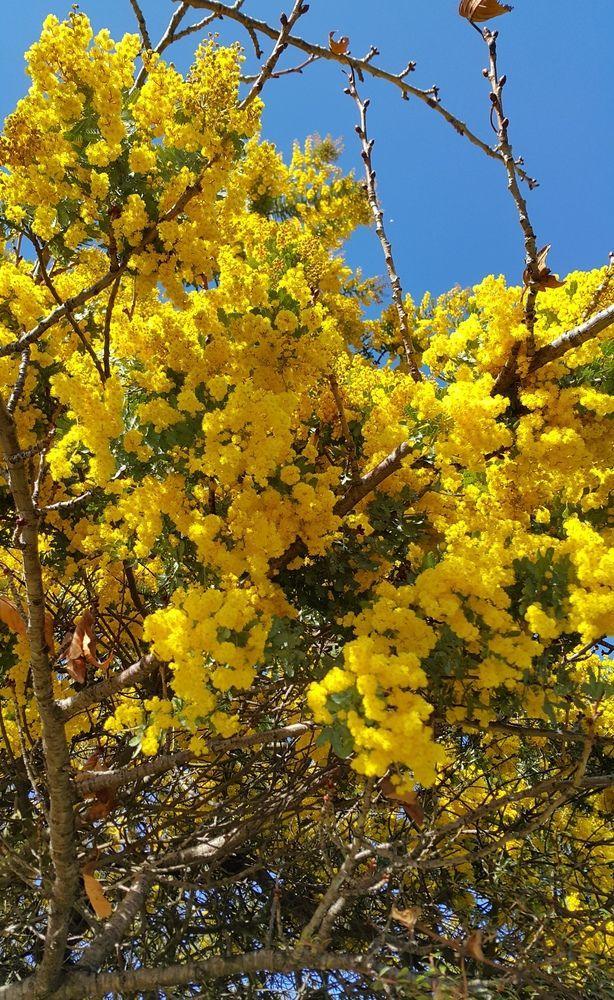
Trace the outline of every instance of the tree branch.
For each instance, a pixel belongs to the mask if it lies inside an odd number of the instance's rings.
[[[100,702],[125,688],[133,686],[142,680],[156,668],[157,662],[153,656],[148,655],[121,672],[88,687],[72,696],[57,702],[57,707],[64,722],[95,704]]]
[[[27,635],[34,692],[40,718],[49,797],[49,826],[50,852],[54,874],[43,958],[37,970],[31,996],[43,995],[56,983],[63,961],[67,938],[69,915],[77,892],[78,884],[73,806],[74,797],[70,760],[62,719],[57,709],[53,694],[52,673],[45,631],[45,599],[38,543],[38,523],[24,462],[21,453],[14,422],[4,403],[0,400],[0,444],[8,465],[8,480],[17,515],[27,595]]]
[[[414,346],[408,319],[401,282],[395,263],[390,242],[385,229],[383,211],[378,197],[376,185],[376,174],[373,166],[372,155],[374,140],[369,138],[367,124],[367,110],[371,101],[362,101],[357,89],[355,72],[352,68],[348,74],[349,84],[346,91],[353,99],[359,112],[360,122],[355,128],[362,147],[362,157],[364,164],[368,202],[373,216],[376,231],[383,253],[392,293],[392,298],[398,317],[401,340],[408,368],[415,381],[422,380],[417,353]]]
[[[491,86],[491,106],[497,120],[498,149],[505,165],[508,181],[508,188],[516,206],[519,222],[523,233],[525,249],[525,273],[528,278],[528,289],[525,307],[525,321],[528,331],[527,351],[530,356],[534,350],[534,331],[536,319],[535,307],[540,275],[536,237],[528,212],[527,202],[520,189],[517,176],[518,166],[514,156],[509,137],[509,120],[504,113],[503,94],[507,76],[499,76],[497,62],[497,44],[498,32],[484,28],[481,33],[489,52],[489,68],[483,71]]]
[[[84,997],[95,999],[110,994],[121,994],[140,993],[175,986],[198,985],[210,985],[213,980],[240,975],[245,976],[259,972],[278,973],[289,973],[306,968],[317,970],[352,971],[375,975],[368,960],[364,956],[343,954],[310,954],[307,961],[300,951],[279,951],[264,949],[255,952],[228,957],[217,956],[201,961],[163,967],[143,967],[137,970],[126,970],[96,974],[78,973],[70,975],[63,987],[54,992],[52,1000],[80,1000]],[[0,998],[7,1000],[25,1000],[30,996],[27,982],[13,986],[0,988]]]
[[[501,154],[491,147],[472,132],[467,125],[445,108],[431,90],[422,90],[407,83],[406,76],[414,67],[412,62],[400,74],[393,74],[374,64],[369,56],[360,60],[350,55],[339,55],[326,48],[291,34],[287,39],[288,45],[314,56],[352,68],[359,74],[364,73],[388,82],[398,88],[405,99],[414,96],[446,120],[461,135],[492,159],[504,162]],[[253,32],[258,32],[274,40],[278,37],[278,32],[267,23],[245,14],[235,6],[229,7],[215,0],[184,0],[193,8],[209,10],[219,17],[227,17],[234,20]],[[519,176],[528,183],[536,183],[518,166],[517,171]]]
[[[151,40],[144,15],[139,4],[138,0],[130,0],[131,5],[134,12],[145,49],[150,50],[152,47]]]
[[[282,14],[281,19],[281,29],[274,46],[269,56],[262,66],[254,83],[247,95],[240,105],[242,109],[246,108],[261,92],[266,82],[273,74],[278,61],[288,45],[288,38],[292,29],[297,22],[309,9],[309,5],[302,0],[296,0],[289,16]]]
[[[183,764],[199,761],[199,757],[190,751],[182,751],[175,754],[159,755],[138,765],[117,770],[82,772],[86,776],[81,780],[77,779],[77,791],[82,796],[87,796],[99,790],[114,790],[134,783],[145,778],[165,773]],[[211,740],[207,748],[212,752],[225,752],[233,749],[267,745],[282,740],[296,738],[313,730],[314,725],[310,723],[298,723],[289,726],[258,733],[246,734],[242,736]]]
[[[530,360],[528,374],[532,374],[547,364],[557,360],[565,355],[568,351],[576,349],[614,324],[614,303],[573,329],[561,335],[550,344],[544,346],[536,351]],[[507,394],[516,380],[516,371],[503,368],[493,387],[492,394]]]
[[[46,317],[22,337],[0,347],[0,358],[20,352],[38,340],[52,327],[62,319],[96,296],[124,274],[129,265],[131,257],[144,249],[156,238],[159,224],[174,220],[184,209],[192,198],[201,192],[204,176],[204,172],[194,184],[188,186],[175,204],[156,221],[145,229],[141,240],[117,267],[113,267],[97,281],[84,290],[61,303]],[[218,156],[214,155],[204,169],[209,170],[217,161]]]

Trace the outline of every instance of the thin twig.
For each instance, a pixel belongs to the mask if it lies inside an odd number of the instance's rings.
[[[282,14],[280,19],[281,23],[281,28],[273,49],[267,59],[263,64],[254,83],[249,92],[240,105],[241,109],[247,108],[261,92],[266,82],[272,75],[279,59],[287,47],[288,43],[287,39],[292,29],[301,17],[309,11],[309,5],[302,0],[295,0],[293,8],[289,15]]]
[[[149,51],[152,47],[151,40],[144,15],[139,4],[138,0],[130,0],[131,5],[135,15],[138,24],[144,47]]]
[[[415,97],[446,120],[456,131],[492,159],[502,161],[502,157],[499,151],[491,147],[472,132],[465,123],[441,104],[438,93],[432,89],[424,90],[414,87],[407,82],[406,78],[416,65],[411,61],[398,75],[390,72],[372,62],[371,49],[368,56],[360,59],[349,55],[340,55],[327,48],[294,35],[289,35],[287,41],[289,46],[324,60],[331,61],[353,69],[358,73],[364,73],[387,82],[398,88],[405,99]],[[247,15],[235,6],[230,7],[215,0],[185,0],[190,7],[209,10],[217,16],[235,20],[248,30],[262,34],[274,40],[278,37],[278,31],[267,23]],[[532,187],[537,183],[518,165],[517,170],[518,176]]]
[[[528,281],[528,288],[525,306],[525,324],[528,330],[527,351],[530,357],[534,352],[535,344],[536,302],[540,272],[536,235],[530,219],[526,200],[521,192],[518,180],[518,167],[509,138],[509,120],[504,113],[503,92],[507,79],[505,75],[499,76],[497,60],[497,44],[498,32],[484,28],[481,34],[487,46],[489,57],[489,65],[484,74],[490,82],[491,113],[496,117],[497,125],[498,149],[505,165],[508,182],[508,188],[516,206],[518,217],[524,240],[525,252],[525,274]],[[515,365],[516,357],[511,362]]]
[[[353,479],[360,479],[360,473],[355,442],[348,423],[338,383],[334,375],[331,375],[329,379],[331,390],[337,409],[348,454],[348,459]]]
[[[102,382],[105,382],[105,372],[91,344],[81,329],[75,318],[73,311],[67,301],[63,301],[54,284],[48,271],[42,251],[37,239],[32,234],[31,240],[37,256],[39,265],[39,272],[44,283],[59,307],[65,307],[65,314],[66,318],[92,360]]]
[[[103,336],[103,367],[105,378],[109,379],[111,375],[110,360],[110,334],[113,311],[115,304],[121,281],[121,276],[118,276],[111,288],[105,316]]]
[[[348,73],[349,85],[346,91],[353,99],[359,112],[360,123],[354,127],[362,145],[362,157],[364,164],[368,202],[373,216],[376,231],[383,253],[392,293],[393,302],[398,316],[401,340],[408,368],[415,381],[419,381],[423,378],[419,367],[418,356],[413,343],[401,282],[394,260],[391,244],[385,229],[383,211],[378,197],[376,185],[376,174],[373,166],[372,155],[374,140],[369,138],[367,123],[367,112],[370,100],[362,100],[357,89],[355,72],[352,68]]]
[[[28,345],[23,350],[17,378],[7,405],[7,409],[10,414],[13,414],[20,400],[24,390],[30,358],[30,349]]]

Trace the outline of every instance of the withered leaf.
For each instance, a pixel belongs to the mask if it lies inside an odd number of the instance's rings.
[[[93,610],[89,609],[77,621],[67,654],[67,671],[72,678],[79,683],[84,683],[87,676],[87,665],[89,664],[101,670],[106,670],[112,661],[112,655],[100,664],[96,658],[96,641],[94,631],[95,618]]]
[[[469,956],[480,962],[484,962],[485,958],[482,948],[483,933],[480,929],[471,933],[464,944],[464,950]]]
[[[111,916],[112,910],[112,904],[106,896],[100,882],[93,874],[94,869],[94,865],[86,865],[82,872],[85,890],[93,910],[99,919],[107,919]]]
[[[558,288],[563,286],[566,282],[560,280],[557,275],[553,274],[547,264],[547,260],[548,254],[551,248],[551,244],[547,244],[538,251],[536,264],[537,266],[537,278],[532,278],[531,268],[527,266],[522,277],[526,288],[532,287],[539,291],[543,291],[550,288]]]
[[[26,636],[26,625],[19,611],[12,601],[4,597],[0,597],[0,621],[10,630],[19,635]]]
[[[380,784],[380,789],[383,795],[390,800],[399,803],[403,808],[407,816],[419,827],[423,826],[425,817],[423,808],[415,792],[399,793],[391,778],[386,776]]]
[[[329,45],[330,51],[337,55],[348,55],[350,44],[350,39],[346,35],[336,40],[334,37],[335,32],[331,31],[329,34]]]
[[[0,596],[0,622],[4,623],[10,630],[17,634],[25,637],[27,633],[27,628],[26,623],[20,612],[14,603],[6,597]],[[45,611],[44,622],[45,640],[50,653],[53,655],[54,651],[54,647],[53,618],[49,611]]]
[[[461,0],[459,8],[459,14],[471,21],[476,22],[483,22],[509,12],[514,8],[511,5],[498,2],[498,0]]]
[[[116,799],[115,790],[102,788],[96,792],[95,800],[88,808],[85,813],[85,821],[93,823],[107,818],[116,806]]]
[[[393,919],[401,923],[407,928],[412,936],[417,922],[421,915],[422,911],[420,907],[411,907],[401,910],[397,909],[395,905],[390,912]]]

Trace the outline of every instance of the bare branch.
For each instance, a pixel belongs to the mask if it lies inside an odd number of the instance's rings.
[[[72,307],[68,304],[69,300],[63,302],[50,276],[46,265],[46,261],[37,239],[32,234],[30,238],[35,250],[38,260],[40,274],[44,283],[59,307],[66,306],[65,317],[92,360],[103,384],[106,380],[105,372],[90,342],[81,329],[74,315]]]
[[[241,103],[240,108],[247,108],[260,93],[266,82],[272,75],[279,59],[287,47],[288,39],[292,29],[301,17],[309,11],[309,5],[302,0],[296,0],[289,16],[282,14],[281,19],[281,29],[274,46],[269,56],[262,66],[256,80],[245,98]]]
[[[356,507],[365,497],[376,490],[378,486],[401,468],[404,458],[412,452],[414,446],[409,442],[402,442],[373,469],[351,484],[347,491],[335,504],[333,511],[338,517],[343,517]],[[286,550],[282,555],[270,561],[271,574],[275,575],[284,569],[295,559],[304,556],[307,550],[302,539],[298,537]],[[412,467],[419,468],[432,469],[431,463],[426,459],[419,457],[412,463]]]
[[[329,379],[331,390],[337,409],[340,421],[342,431],[348,454],[348,460],[353,479],[358,479],[360,476],[356,446],[347,419],[338,383],[334,375],[331,375]]]
[[[57,707],[65,722],[80,712],[124,689],[133,686],[143,679],[155,669],[157,662],[153,656],[149,655],[121,672],[91,686],[70,697],[57,702]]]
[[[30,349],[27,345],[23,351],[16,381],[7,405],[8,412],[12,415],[16,408],[23,393],[27,375],[30,358]]]
[[[150,244],[156,237],[160,223],[171,221],[179,215],[193,197],[200,193],[204,179],[202,174],[195,183],[187,187],[175,204],[154,223],[145,229],[141,240],[117,267],[113,267],[104,275],[90,286],[60,304],[24,336],[0,347],[0,359],[22,351],[28,346],[38,341],[49,329],[104,290],[121,276],[127,269],[133,254],[137,254]],[[218,159],[214,155],[204,169],[209,169]]]
[[[414,68],[413,62],[399,74],[388,72],[372,62],[372,53],[360,60],[350,55],[339,55],[326,48],[290,34],[287,39],[288,45],[314,56],[352,68],[358,73],[364,73],[386,81],[399,89],[404,98],[415,97],[446,120],[458,134],[466,138],[490,158],[502,161],[501,153],[491,147],[472,132],[465,123],[445,108],[431,89],[422,90],[407,83],[406,77]],[[275,41],[279,33],[267,23],[245,14],[235,7],[229,7],[215,0],[189,0],[188,5],[194,8],[210,10],[219,17],[227,17],[236,21],[253,32],[258,32]],[[521,167],[517,167],[518,176],[528,182],[532,180]]]
[[[151,50],[152,46],[151,41],[145,18],[142,11],[138,0],[130,0],[131,5],[135,15],[145,49]]]
[[[45,600],[38,542],[38,522],[23,458],[18,457],[21,453],[14,422],[4,403],[0,400],[0,443],[8,468],[9,485],[19,523],[24,575],[26,584],[28,613],[27,630],[33,686],[41,724],[50,803],[49,814],[50,848],[54,874],[44,954],[36,975],[36,995],[54,986],[60,973],[67,939],[69,915],[78,887],[73,809],[74,792],[70,776],[71,768],[64,727],[54,701],[52,675],[45,631]]]
[[[531,358],[529,364],[528,375],[532,374],[547,364],[557,360],[565,355],[568,351],[576,349],[614,324],[614,304],[606,308],[578,326],[556,338],[553,342],[538,349]],[[498,377],[493,388],[493,394],[506,394],[514,383],[516,376],[515,371],[504,368]]]
[[[406,456],[412,452],[414,446],[409,442],[403,442],[373,469],[368,473],[362,476],[358,482],[351,485],[345,494],[336,504],[333,512],[339,516],[343,516],[348,513],[387,479],[400,469]],[[432,468],[429,462],[422,458],[418,458],[411,466],[417,468]]]
[[[341,970],[370,972],[370,964],[366,958],[359,955],[335,954],[310,954],[308,962],[300,951],[279,951],[263,949],[251,953],[229,957],[218,956],[202,961],[164,967],[144,968],[96,974],[76,973],[69,976],[64,986],[54,993],[54,1000],[81,1000],[85,996],[93,998],[102,997],[112,993],[125,995],[181,985],[205,985],[218,978],[240,975],[245,975],[266,971],[272,973],[289,973],[307,967],[319,970]],[[31,981],[26,981],[15,986],[0,988],[0,997],[9,1000],[25,1000],[30,997]]]
[[[102,789],[117,789],[134,783],[145,778],[165,773],[187,763],[198,763],[199,757],[190,751],[182,751],[175,754],[159,755],[138,765],[114,771],[95,771],[86,774],[83,780],[77,780],[77,791],[82,796],[86,796]],[[226,752],[234,749],[261,746],[284,740],[293,739],[312,731],[314,727],[312,723],[298,723],[272,730],[223,739],[212,739],[208,744],[208,752]]]
[[[367,110],[371,101],[362,101],[357,89],[355,72],[352,68],[349,73],[349,85],[346,92],[353,98],[360,116],[360,123],[355,127],[362,146],[362,157],[365,168],[367,194],[377,233],[384,257],[391,288],[393,301],[398,317],[400,334],[406,361],[410,372],[415,381],[419,381],[423,378],[420,370],[418,356],[414,346],[408,319],[401,282],[395,263],[390,242],[385,229],[383,211],[378,197],[376,185],[376,176],[372,160],[374,140],[369,138],[367,124]]]
[[[505,75],[499,77],[497,61],[497,44],[498,32],[485,28],[480,32],[487,46],[489,57],[489,67],[483,71],[491,86],[491,114],[495,115],[497,122],[498,147],[505,166],[508,182],[507,186],[516,206],[520,226],[523,234],[525,250],[525,275],[528,280],[528,287],[525,305],[525,322],[528,332],[526,349],[530,357],[534,352],[535,346],[536,300],[539,286],[540,270],[536,237],[528,212],[527,202],[522,193],[518,181],[518,165],[515,159],[509,137],[509,121],[504,112],[503,93],[507,79]],[[519,342],[513,349],[505,367],[512,373],[515,369],[520,348]]]

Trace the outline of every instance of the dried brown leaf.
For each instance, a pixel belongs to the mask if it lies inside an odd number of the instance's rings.
[[[26,624],[21,614],[13,602],[4,597],[0,597],[0,621],[9,629],[16,634],[26,636]]]
[[[479,962],[483,962],[485,958],[482,948],[483,933],[480,929],[471,933],[464,944],[465,953]]]
[[[86,893],[88,897],[93,910],[99,919],[107,919],[111,916],[112,910],[112,904],[106,896],[101,884],[93,873],[93,866],[89,865],[83,869],[83,879]]]
[[[77,658],[68,660],[66,669],[71,678],[76,682],[80,684],[84,684],[87,677],[87,665],[85,660],[82,656]]]
[[[422,913],[421,907],[410,907],[406,909],[400,910],[393,906],[391,913],[392,918],[403,924],[407,928],[412,936],[416,925]]]
[[[547,257],[552,245],[548,244],[543,247],[538,251],[536,263],[537,271],[537,277],[533,279],[531,268],[527,267],[524,272],[523,277],[525,288],[533,287],[538,291],[543,291],[550,288],[558,288],[563,286],[566,282],[560,280],[557,275],[552,274],[551,270],[547,265]]]
[[[27,633],[27,627],[24,619],[14,603],[5,597],[0,597],[0,622],[4,623],[9,629],[17,634],[25,637]],[[50,612],[46,611],[44,620],[45,640],[51,656],[54,654],[54,636],[53,629],[54,623],[53,618]]]
[[[106,672],[113,658],[112,654],[102,662],[98,662],[96,655],[96,640],[94,632],[95,618],[93,610],[89,608],[77,622],[72,636],[67,654],[67,670],[71,677],[79,683],[84,683],[87,676],[87,664],[91,665],[96,668]]]
[[[423,827],[425,816],[423,808],[415,792],[399,793],[391,778],[386,776],[380,784],[380,789],[383,795],[391,801],[399,803],[403,808],[406,815],[419,827]]]
[[[511,5],[498,2],[498,0],[461,0],[459,8],[459,14],[471,21],[476,22],[483,22],[509,12],[514,8]]]
[[[330,51],[337,55],[346,55],[349,53],[350,43],[350,39],[346,35],[336,40],[334,37],[335,32],[331,31],[329,34],[329,45]]]
[[[96,822],[107,818],[116,806],[116,799],[115,790],[102,788],[96,792],[96,799],[88,808],[85,813],[85,820],[88,822]]]

